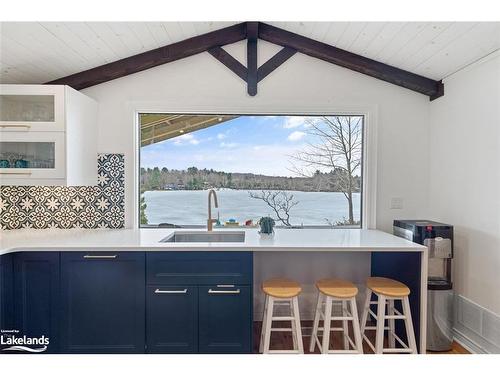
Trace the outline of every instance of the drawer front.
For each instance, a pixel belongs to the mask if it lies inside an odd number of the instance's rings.
[[[251,252],[157,252],[153,253],[147,253],[147,278],[148,284],[159,285],[178,285],[182,284],[189,285],[236,284],[249,285],[252,283],[253,265],[253,257]]]

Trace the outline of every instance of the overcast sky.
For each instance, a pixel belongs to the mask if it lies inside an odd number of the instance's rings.
[[[239,172],[261,174],[272,176],[295,176],[290,170],[290,155],[296,154],[298,150],[303,150],[309,137],[306,133],[307,125],[304,117],[294,116],[243,116],[214,126],[141,148],[141,167],[151,168],[155,167],[181,170],[193,166],[201,169],[205,168],[228,172]]]

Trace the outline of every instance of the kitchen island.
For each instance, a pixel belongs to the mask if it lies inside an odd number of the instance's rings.
[[[345,229],[277,229],[274,235],[259,235],[256,228],[248,229],[217,229],[213,232],[244,232],[244,239],[240,242],[160,242],[176,233],[193,231],[180,229],[66,230],[17,230],[0,232],[2,308],[1,312],[2,328],[29,330],[28,323],[15,321],[21,317],[27,319],[22,302],[28,297],[34,298],[34,306],[44,312],[51,311],[42,330],[50,326],[56,352],[109,352],[113,353],[142,352],[249,352],[251,322],[260,317],[260,282],[268,276],[298,278],[310,293],[301,306],[309,306],[314,293],[313,282],[320,277],[335,276],[347,277],[352,272],[357,274],[353,281],[364,291],[362,280],[368,275],[392,277],[406,283],[410,287],[412,312],[420,352],[425,352],[427,288],[427,251],[425,247],[377,230]],[[116,337],[105,321],[99,322],[99,316],[92,317],[95,327],[72,327],[72,319],[88,319],[86,309],[98,315],[100,302],[109,299],[110,294],[116,298],[110,303],[124,308],[115,318],[129,325],[130,337],[123,337],[123,344],[111,346],[107,343],[89,346],[71,343],[71,338],[80,337],[84,343],[92,341],[99,330]],[[243,344],[230,341],[223,333],[215,340],[214,335],[220,334],[221,324],[211,317],[230,311],[236,316],[226,316],[226,322],[241,334]],[[177,323],[170,327],[185,341],[166,343],[153,335],[161,332],[165,319]],[[221,309],[205,298],[208,293],[220,294]],[[172,300],[157,302],[147,296],[152,295],[169,295]],[[236,290],[241,301],[237,306],[227,298]],[[130,275],[124,280],[109,279],[113,273]],[[186,312],[178,316],[167,315],[173,308]],[[105,283],[112,285],[115,281],[121,288],[107,291]],[[105,271],[113,260],[122,267]],[[38,287],[44,283],[54,287],[51,291]],[[33,288],[23,289],[31,280]],[[162,311],[166,313],[156,315],[151,311]],[[68,326],[77,331],[68,333]],[[4,303],[13,300],[12,306]],[[86,337],[92,331],[94,337]],[[121,342],[119,333],[116,342]]]

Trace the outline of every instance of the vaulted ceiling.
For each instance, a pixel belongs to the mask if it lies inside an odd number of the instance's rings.
[[[225,27],[237,23],[225,22],[33,22],[24,23],[2,22],[0,28],[0,83],[42,83],[85,70]],[[500,23],[408,22],[268,22],[275,26],[346,50],[435,80],[439,80],[482,57],[500,48]]]

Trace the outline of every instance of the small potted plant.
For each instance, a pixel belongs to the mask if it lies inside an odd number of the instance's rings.
[[[260,224],[260,229],[259,233],[262,234],[272,234],[274,233],[274,229],[275,223],[274,219],[270,217],[262,217],[258,222],[259,226]]]

